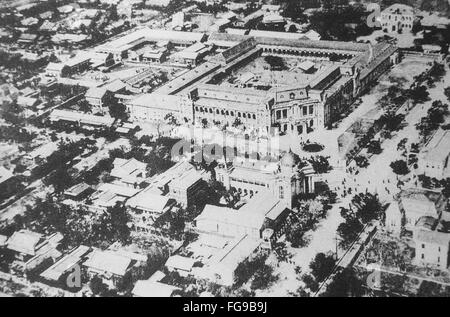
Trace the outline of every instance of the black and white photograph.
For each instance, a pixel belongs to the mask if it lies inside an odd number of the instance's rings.
[[[450,0],[0,0],[0,297],[90,298],[121,297],[167,298],[167,313],[200,312],[208,314],[246,312],[264,314],[284,309],[270,301],[282,298],[298,298],[327,297],[450,297]]]

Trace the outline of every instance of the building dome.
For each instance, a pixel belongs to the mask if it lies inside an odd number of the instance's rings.
[[[281,159],[280,164],[281,162],[281,166],[286,167],[291,167],[295,166],[295,158],[294,154],[290,149],[289,152],[286,152]]]

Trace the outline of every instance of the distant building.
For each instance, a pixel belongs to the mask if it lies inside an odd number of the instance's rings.
[[[247,259],[251,259],[256,251],[260,248],[261,241],[250,237],[249,235],[243,235],[230,240],[224,245],[218,246],[219,251],[213,254],[209,259],[205,260],[205,265],[196,271],[196,276],[209,279],[210,280],[221,285],[230,286],[234,285],[236,278],[236,269],[240,266],[238,265]],[[205,250],[215,244],[214,239],[210,236],[212,243],[204,243],[210,246],[205,246]]]
[[[180,204],[185,207],[191,206],[195,198],[197,198],[201,191],[205,186],[205,182],[201,174],[195,169],[192,169],[176,178],[169,183],[169,191],[168,195],[175,200]]]
[[[26,274],[30,270],[34,269],[45,261],[49,259],[53,261],[60,257],[61,255],[57,248],[64,237],[61,234],[57,233],[47,236],[47,237],[41,234],[23,229],[15,232],[7,241],[6,248],[14,253],[15,260],[12,265],[12,270],[15,271]]]
[[[66,61],[65,64],[69,68],[70,74],[73,74],[80,73],[88,69],[89,69],[90,65],[91,57],[87,54],[83,52],[84,53],[80,53],[74,57]]]
[[[136,283],[132,291],[133,297],[172,297],[176,291],[180,291],[181,289],[177,287],[166,284],[160,282],[156,282],[147,280],[140,280],[136,282]]]
[[[75,248],[70,251],[46,270],[39,275],[49,283],[53,285],[58,286],[63,285],[63,287],[68,287],[67,280],[68,274],[73,273],[74,268],[86,259],[87,255],[91,250],[91,248],[87,246],[82,245]]]
[[[106,89],[102,87],[92,87],[86,92],[85,96],[86,100],[95,110],[99,112],[103,112],[104,110],[104,106],[107,106],[106,103],[112,96],[112,93],[110,92]]]
[[[413,238],[416,245],[414,262],[421,266],[429,266],[441,269],[447,269],[449,265],[449,256],[450,234],[436,231],[432,231],[420,228],[414,231]]]
[[[93,68],[104,67],[108,67],[114,64],[115,63],[113,55],[114,54],[108,53],[90,52],[86,54],[89,54],[92,69]]]
[[[433,178],[444,179],[450,176],[449,155],[450,157],[450,131],[441,129],[439,129],[428,142],[423,150],[419,155],[418,163],[419,167],[417,173]]]
[[[146,176],[146,170],[147,164],[141,162],[133,158],[128,160],[119,158],[116,158],[113,163],[113,168],[110,174],[116,181],[131,187],[135,188],[143,182]]]
[[[119,61],[127,57],[130,51],[134,51],[145,43],[157,43],[161,41],[168,41],[175,46],[183,47],[187,47],[197,42],[202,42],[206,39],[206,35],[204,33],[194,32],[187,32],[167,30],[158,29],[142,28],[131,33],[96,47],[94,51],[108,53],[112,53],[116,61]]]
[[[106,127],[110,127],[114,124],[115,119],[109,116],[103,116],[88,114],[86,113],[67,110],[61,110],[57,109],[52,111],[49,118],[51,122],[68,122],[76,124],[83,128],[94,129],[103,129]]]
[[[70,75],[70,68],[66,65],[63,63],[49,63],[47,67],[46,68],[46,73],[45,71],[46,76],[50,77],[54,77],[58,78],[67,77]]]
[[[24,155],[23,159],[24,159],[26,164],[31,164],[38,163],[39,160],[43,160],[45,159],[55,152],[58,148],[57,144],[52,142],[50,142],[42,145],[30,152],[25,155]]]
[[[186,257],[178,255],[173,255],[166,261],[165,266],[166,266],[168,270],[177,272],[182,276],[187,276],[191,274],[193,266],[194,266],[195,260],[188,257]]]
[[[405,230],[412,232],[414,229],[418,220],[424,216],[438,217],[435,205],[423,194],[418,194],[411,197],[402,197],[398,203],[393,202],[386,212],[386,224],[389,230],[398,234],[403,226]]]
[[[153,229],[153,225],[156,220],[166,214],[172,211],[176,202],[168,196],[164,196],[148,189],[141,192],[127,201],[126,206],[130,215],[131,215],[132,229],[138,232],[149,232]]]
[[[102,279],[103,283],[107,285],[110,289],[114,289],[123,279],[127,273],[130,274],[133,267],[141,262],[146,261],[146,257],[138,255],[129,255],[121,252],[110,250],[100,251],[102,250],[94,250],[89,256],[86,262],[82,264],[90,278],[96,276]]]
[[[313,193],[315,190],[315,179],[314,172],[310,166],[306,166],[299,172],[296,171],[296,159],[292,153],[286,153],[278,164],[264,161],[246,162],[235,161],[231,167],[227,167],[220,165],[215,169],[217,180],[224,184],[227,189],[233,188],[246,197],[251,197],[260,191],[268,190],[272,195],[285,202],[289,209],[292,204],[292,200],[294,196],[300,193]]]
[[[80,183],[78,184],[73,186],[68,189],[64,192],[65,197],[69,199],[76,200],[81,200],[88,197],[92,192],[93,191],[92,189],[88,184],[84,183]]]
[[[19,43],[26,44],[30,44],[36,42],[39,36],[40,35],[27,33],[22,33],[19,37],[17,41]]]
[[[14,174],[9,170],[2,166],[0,166],[0,185],[1,187],[6,186],[7,183],[13,178]]]
[[[186,96],[174,95],[166,95],[155,93],[143,94],[126,103],[127,110],[130,115],[130,120],[137,122],[165,122],[168,115],[173,115],[178,123],[184,123],[185,119],[192,122],[192,105],[190,101]]]
[[[428,218],[439,219],[443,209],[445,209],[445,202],[441,194],[426,190],[416,189],[408,189],[401,192],[396,200],[392,202],[385,212],[385,226],[387,231],[395,235],[400,235],[404,229],[407,232],[412,233],[419,224]]]
[[[89,207],[93,212],[104,212],[107,208],[114,207],[118,203],[124,203],[130,198],[136,195],[140,190],[140,189],[133,188],[122,184],[107,183],[103,183],[97,190],[94,194],[90,196],[92,203]]]
[[[59,13],[64,14],[68,14],[72,12],[75,8],[73,6],[69,5],[66,5],[62,6],[57,8],[57,9]]]
[[[158,7],[163,7],[161,8],[167,7],[172,0],[146,0],[145,3],[145,5],[151,7],[153,6]]]
[[[121,94],[127,91],[128,87],[129,88],[127,84],[118,79],[116,79],[102,86],[101,87],[114,94]]]
[[[39,100],[36,98],[21,96],[20,95],[17,99],[17,104],[23,107],[28,108],[35,106],[39,104]]]
[[[230,237],[236,237],[246,235],[255,240],[261,240],[264,229],[271,228],[274,232],[273,238],[281,236],[285,230],[286,220],[290,210],[285,202],[276,198],[267,191],[261,191],[253,197],[242,207],[237,210],[230,208],[210,205],[206,205],[202,213],[195,219],[196,229],[200,232]]]
[[[202,43],[196,43],[181,51],[176,53],[174,59],[182,63],[189,65],[194,66],[198,63],[210,52],[211,48],[208,46]]]
[[[397,32],[395,33],[407,32],[411,32],[414,23],[415,17],[414,9],[410,6],[402,4],[394,4],[382,11],[381,16],[381,26],[383,31],[390,33]]]
[[[172,17],[171,28],[174,30],[179,31],[183,30],[185,21],[185,14],[182,12],[176,12]]]
[[[142,61],[150,63],[161,63],[165,61],[168,55],[168,50],[165,48],[157,48],[153,49],[150,49],[143,52],[142,57],[141,56]],[[130,54],[132,54],[131,51]]]

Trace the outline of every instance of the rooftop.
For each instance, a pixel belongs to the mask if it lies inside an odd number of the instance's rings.
[[[169,201],[169,197],[153,193],[151,190],[145,190],[128,200],[127,205],[132,208],[147,210],[153,212],[162,214],[165,210],[166,206],[167,206]]]
[[[87,184],[85,183],[79,183],[66,190],[65,193],[67,195],[76,197],[90,189],[92,188]]]
[[[187,257],[185,257],[178,255],[174,255],[170,257],[169,258],[165,265],[166,267],[173,268],[178,270],[187,271],[187,272],[191,271],[193,266],[195,262],[195,260]]]
[[[447,160],[447,159],[450,154],[450,130],[439,129],[433,136],[427,144],[424,153],[424,159],[428,161],[441,163]]]
[[[415,240],[419,242],[423,242],[433,244],[441,245],[447,247],[449,246],[450,240],[450,234],[436,231],[432,231],[421,229],[419,229],[415,231],[414,236]]]
[[[71,270],[75,265],[79,263],[84,256],[90,251],[90,247],[81,245],[73,250],[55,263],[41,274],[41,278],[42,277],[48,280],[57,281],[61,278],[62,275]]]
[[[414,197],[401,197],[401,204],[403,208],[406,213],[411,213],[427,215],[433,216],[437,215],[435,204],[429,200],[424,194],[419,194]]]
[[[397,3],[390,6],[384,10],[383,11],[382,13],[396,14],[407,15],[413,15],[414,13],[414,8],[410,6],[402,4]]]
[[[0,184],[13,177],[14,175],[13,173],[4,167],[2,166],[0,166]]]
[[[89,268],[100,271],[120,276],[124,276],[133,261],[130,258],[120,255],[113,251],[108,250],[104,251],[99,250],[95,250],[90,254],[89,258],[83,265]]]
[[[180,288],[166,284],[158,282],[154,282],[149,280],[140,280],[136,282],[135,286],[132,291],[132,294],[136,297],[171,297],[174,291],[180,290]]]
[[[114,167],[111,172],[111,176],[118,178],[125,179],[129,178],[144,177],[143,172],[145,175],[145,171],[147,164],[141,162],[133,158],[128,160],[119,158],[116,158],[113,163]]]
[[[132,105],[144,107],[149,107],[162,109],[176,111],[174,112],[179,112],[181,108],[181,104],[183,97],[176,95],[166,95],[162,93],[156,92],[158,93],[143,94],[137,97],[129,103]]]
[[[171,81],[156,90],[155,89],[155,93],[164,95],[168,95],[175,94],[187,87],[195,83],[199,80],[210,74],[220,68],[220,64],[210,62],[206,62],[177,77]]]
[[[107,89],[103,87],[92,87],[86,92],[85,97],[88,98],[96,98],[100,99],[104,97],[107,92]]]
[[[73,122],[80,122],[84,124],[99,126],[110,126],[114,123],[115,119],[109,116],[101,116],[89,114],[86,113],[67,110],[60,110],[56,109],[51,113],[50,117],[52,121],[56,121],[63,120]]]
[[[290,46],[309,49],[327,49],[332,50],[354,52],[354,53],[361,52],[368,50],[368,44],[352,42],[331,41],[319,40],[321,41],[311,40],[298,40],[269,37],[255,37],[256,41],[256,44],[265,45]],[[221,33],[216,32],[211,34],[208,41],[213,43],[218,42],[229,42],[231,47],[232,46],[249,38],[251,36],[244,35]]]
[[[180,176],[179,178],[175,178],[174,180],[170,182],[169,186],[172,187],[187,189],[188,188],[197,182],[202,179],[202,177],[199,172],[194,169],[191,169],[185,173]]]
[[[43,237],[41,234],[23,229],[15,232],[8,240],[7,243],[7,248],[11,250],[33,256],[36,255],[37,247],[41,241]]]

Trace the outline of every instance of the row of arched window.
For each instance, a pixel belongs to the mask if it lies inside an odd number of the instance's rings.
[[[216,109],[214,110],[211,108],[196,106],[195,109],[196,112],[213,114],[214,112],[216,115],[233,116],[234,118],[235,114],[238,118],[245,118],[252,119],[256,120],[256,114],[254,114],[243,112],[238,112],[226,110],[222,109],[223,110]]]

